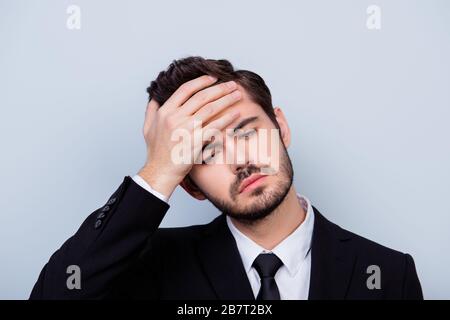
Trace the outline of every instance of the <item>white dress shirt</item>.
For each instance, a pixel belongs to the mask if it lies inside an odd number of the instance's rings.
[[[237,229],[228,216],[226,217],[228,226],[236,241],[240,255],[255,297],[257,296],[261,285],[259,274],[252,265],[257,256],[262,253],[274,253],[283,263],[274,277],[279,290],[281,300],[307,300],[309,293],[311,262],[311,256],[310,252],[313,228],[314,224],[314,213],[310,202],[304,195],[296,194],[306,213],[304,221],[286,238],[274,248],[271,250],[266,250]]]
[[[136,175],[131,178],[136,182],[136,183],[149,192],[153,194],[160,199],[166,202],[167,203],[169,199],[164,195],[155,190],[140,176],[136,174]]]
[[[260,278],[258,273],[252,265],[257,256],[261,253],[272,253],[276,254],[283,264],[275,275],[275,279],[280,293],[281,300],[307,300],[309,293],[311,262],[311,256],[310,252],[314,222],[314,213],[310,202],[304,195],[296,194],[306,214],[304,221],[286,238],[274,248],[271,250],[266,250],[237,229],[227,215],[226,220],[227,224],[236,242],[241,258],[255,297],[257,296],[260,288]],[[139,175],[135,175],[132,179],[139,185],[146,190],[167,203],[169,199],[154,189]]]

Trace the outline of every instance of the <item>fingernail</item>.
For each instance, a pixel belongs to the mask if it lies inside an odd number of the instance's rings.
[[[232,93],[232,97],[238,99],[241,97],[241,92],[238,90],[237,90]]]
[[[225,84],[231,89],[232,89],[236,87],[236,82],[232,81],[230,81]]]

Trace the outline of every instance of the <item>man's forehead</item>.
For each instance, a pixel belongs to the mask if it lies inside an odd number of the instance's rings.
[[[237,118],[225,128],[227,129],[230,128],[234,128],[237,124],[245,118],[252,116],[257,115],[261,112],[261,108],[251,99],[246,91],[243,87],[238,84],[238,90],[242,93],[242,98],[238,101],[232,105],[227,107],[223,110],[209,119],[205,125],[221,117],[227,113],[235,110],[239,110],[241,115]]]

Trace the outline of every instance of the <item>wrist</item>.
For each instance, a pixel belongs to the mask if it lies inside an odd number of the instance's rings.
[[[145,165],[137,174],[149,184],[151,188],[163,195],[167,198],[169,198],[179,183],[178,179],[172,175],[163,173],[162,170],[157,170],[151,166]]]

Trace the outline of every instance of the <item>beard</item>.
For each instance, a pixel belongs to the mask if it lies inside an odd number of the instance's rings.
[[[289,191],[293,181],[293,172],[292,163],[283,142],[281,147],[279,178],[274,188],[272,184],[272,190],[264,190],[270,188],[270,185],[261,185],[248,192],[247,198],[250,204],[243,208],[239,208],[239,204],[237,203],[238,189],[243,180],[253,174],[261,172],[261,169],[251,164],[245,167],[237,173],[235,182],[230,187],[229,193],[232,201],[226,201],[209,194],[203,190],[201,190],[207,199],[219,210],[224,214],[243,223],[252,224],[267,217],[270,214],[282,203]]]

